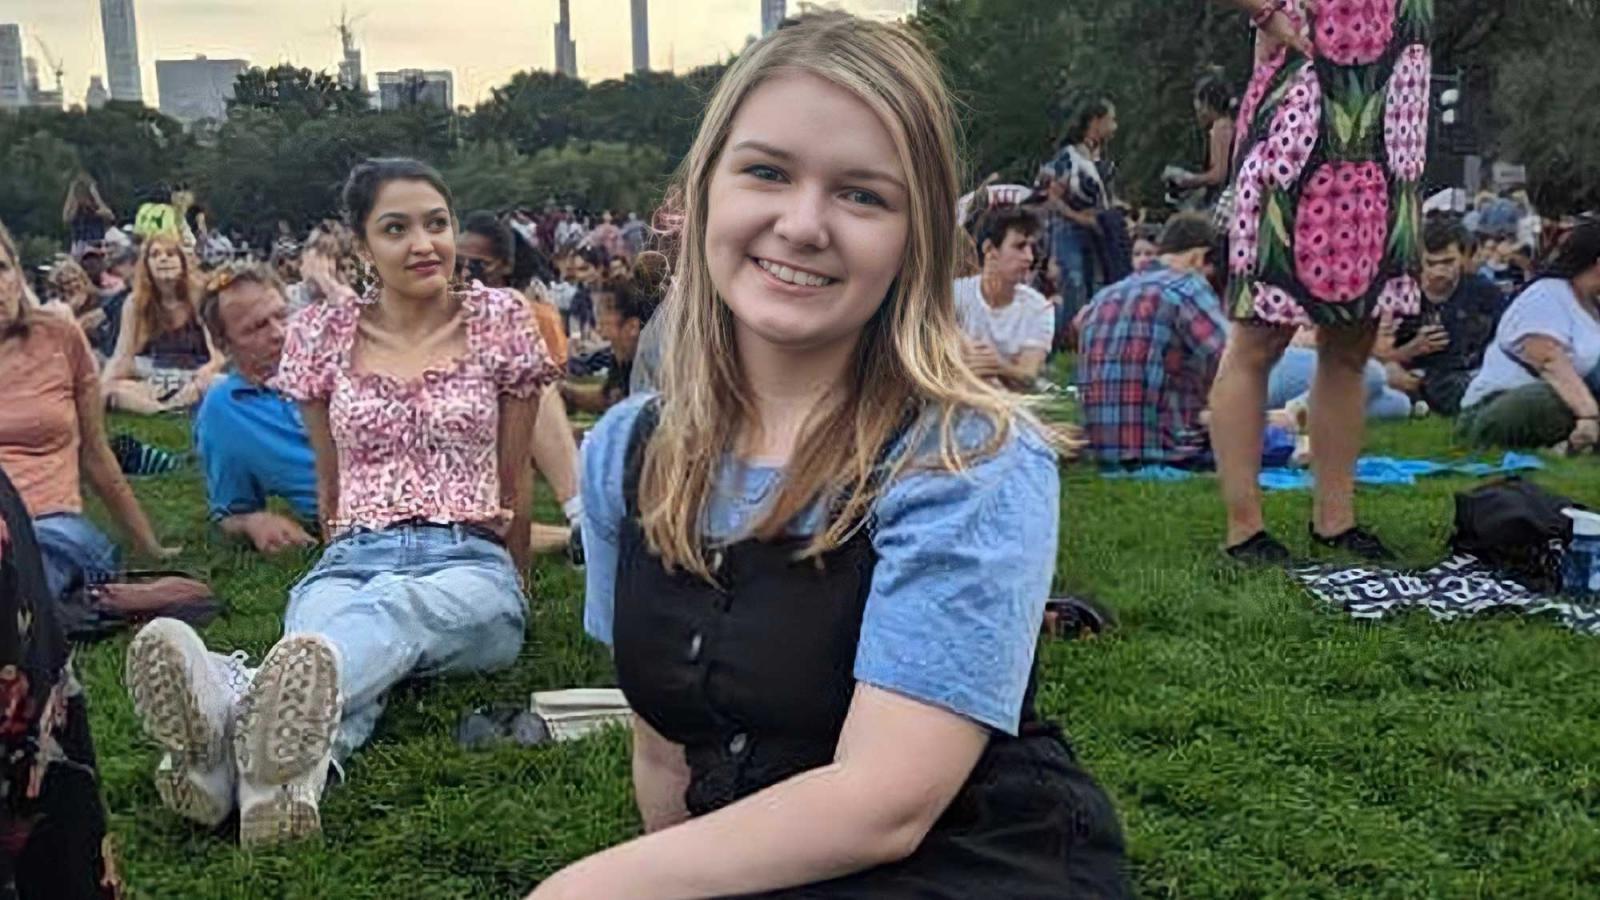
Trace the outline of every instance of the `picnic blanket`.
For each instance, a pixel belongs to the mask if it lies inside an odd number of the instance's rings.
[[[1457,463],[1385,457],[1361,457],[1356,464],[1356,479],[1361,485],[1413,486],[1419,478],[1450,474],[1483,477],[1542,469],[1544,464],[1536,457],[1508,451],[1498,462],[1479,462]],[[1162,465],[1156,465],[1129,470],[1109,470],[1101,473],[1107,479],[1161,482],[1184,481],[1206,473]],[[1311,472],[1307,469],[1278,467],[1262,469],[1259,478],[1260,487],[1267,490],[1310,490],[1314,483]]]
[[[1378,619],[1406,609],[1423,609],[1441,622],[1507,611],[1527,615],[1552,614],[1566,627],[1580,634],[1600,636],[1600,605],[1584,604],[1534,591],[1469,554],[1457,554],[1424,571],[1404,571],[1365,566],[1310,565],[1294,569],[1293,574],[1314,597],[1358,619]]]

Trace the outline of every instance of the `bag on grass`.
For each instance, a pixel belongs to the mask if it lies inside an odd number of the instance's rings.
[[[1474,556],[1495,569],[1505,572],[1531,588],[1542,591],[1553,591],[1559,589],[1561,557],[1572,533],[1572,523],[1561,511],[1582,505],[1519,478],[1510,478],[1455,495],[1455,532],[1450,543],[1455,552]]]
[[[70,587],[59,608],[62,627],[71,641],[87,642],[105,638],[156,618],[176,618],[198,628],[210,623],[220,611],[220,603],[207,584],[181,571],[131,571],[120,574],[113,582],[94,585],[77,585]]]

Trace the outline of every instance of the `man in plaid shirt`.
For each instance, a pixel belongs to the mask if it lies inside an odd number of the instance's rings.
[[[1103,464],[1129,466],[1163,464],[1184,467],[1211,463],[1203,414],[1227,336],[1227,319],[1208,280],[1217,260],[1215,231],[1204,216],[1180,214],[1168,223],[1159,237],[1159,260],[1152,268],[1101,290],[1084,314],[1077,375],[1090,458]]]

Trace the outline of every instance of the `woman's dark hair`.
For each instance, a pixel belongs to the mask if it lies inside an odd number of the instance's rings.
[[[573,249],[572,254],[587,261],[590,265],[603,271],[609,265],[609,258],[604,248],[591,244],[585,244]]]
[[[530,264],[529,269],[530,279],[536,279],[547,285],[552,284],[559,280],[559,276],[555,266],[549,255],[539,248],[532,245],[518,232],[516,237],[521,253],[525,254]]]
[[[1544,268],[1543,276],[1570,280],[1600,264],[1600,219],[1589,218],[1582,221],[1561,241]]]
[[[548,280],[551,273],[550,262],[505,220],[487,210],[475,210],[464,217],[461,227],[462,232],[478,235],[489,240],[496,258],[509,265],[508,286],[518,290],[525,290],[533,278]]]
[[[358,240],[365,240],[364,227],[373,210],[379,192],[384,185],[393,181],[421,181],[427,183],[444,197],[448,208],[454,211],[453,198],[441,175],[432,167],[422,162],[407,158],[377,158],[364,161],[353,168],[342,189],[342,199],[347,223],[355,233]]]
[[[1207,74],[1199,79],[1194,90],[1194,99],[1207,106],[1220,115],[1230,115],[1235,109],[1237,103],[1228,84],[1219,74]]]
[[[632,278],[606,280],[592,290],[593,296],[605,295],[609,297],[609,305],[617,311],[620,321],[638,320],[642,325],[648,323],[662,299],[658,295],[646,290]],[[596,299],[597,309],[600,301]]]
[[[1089,129],[1093,122],[1111,113],[1114,107],[1111,99],[1100,97],[1080,104],[1069,122],[1064,138],[1066,143],[1073,145],[1081,144],[1085,139]]]

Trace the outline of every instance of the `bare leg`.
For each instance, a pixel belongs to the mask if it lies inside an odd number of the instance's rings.
[[[565,405],[556,387],[552,384],[541,396],[532,445],[534,465],[550,485],[558,502],[563,504],[578,494],[578,452]]]
[[[577,515],[567,508],[579,492],[578,474],[579,460],[573,429],[567,414],[565,403],[556,386],[552,385],[541,394],[539,413],[536,419],[532,444],[533,467],[550,485],[557,501],[568,515]],[[530,533],[530,548],[534,556],[567,551],[573,527],[569,524],[557,526],[533,522]]]
[[[535,522],[530,525],[530,552],[535,556],[567,552],[571,533],[570,527],[552,525]]]
[[[106,384],[104,392],[108,408],[143,415],[156,415],[167,410],[168,406],[157,399],[150,384],[139,379],[116,379]]]
[[[1311,391],[1310,428],[1314,453],[1311,466],[1315,481],[1313,525],[1317,533],[1326,537],[1336,536],[1356,525],[1354,504],[1355,464],[1363,444],[1366,416],[1366,391],[1364,385],[1364,371],[1376,334],[1375,325],[1320,329],[1317,368]]]
[[[1269,371],[1293,338],[1294,329],[1240,323],[1233,326],[1210,397],[1212,417],[1210,432],[1227,519],[1226,546],[1234,547],[1263,530],[1259,477]]]

